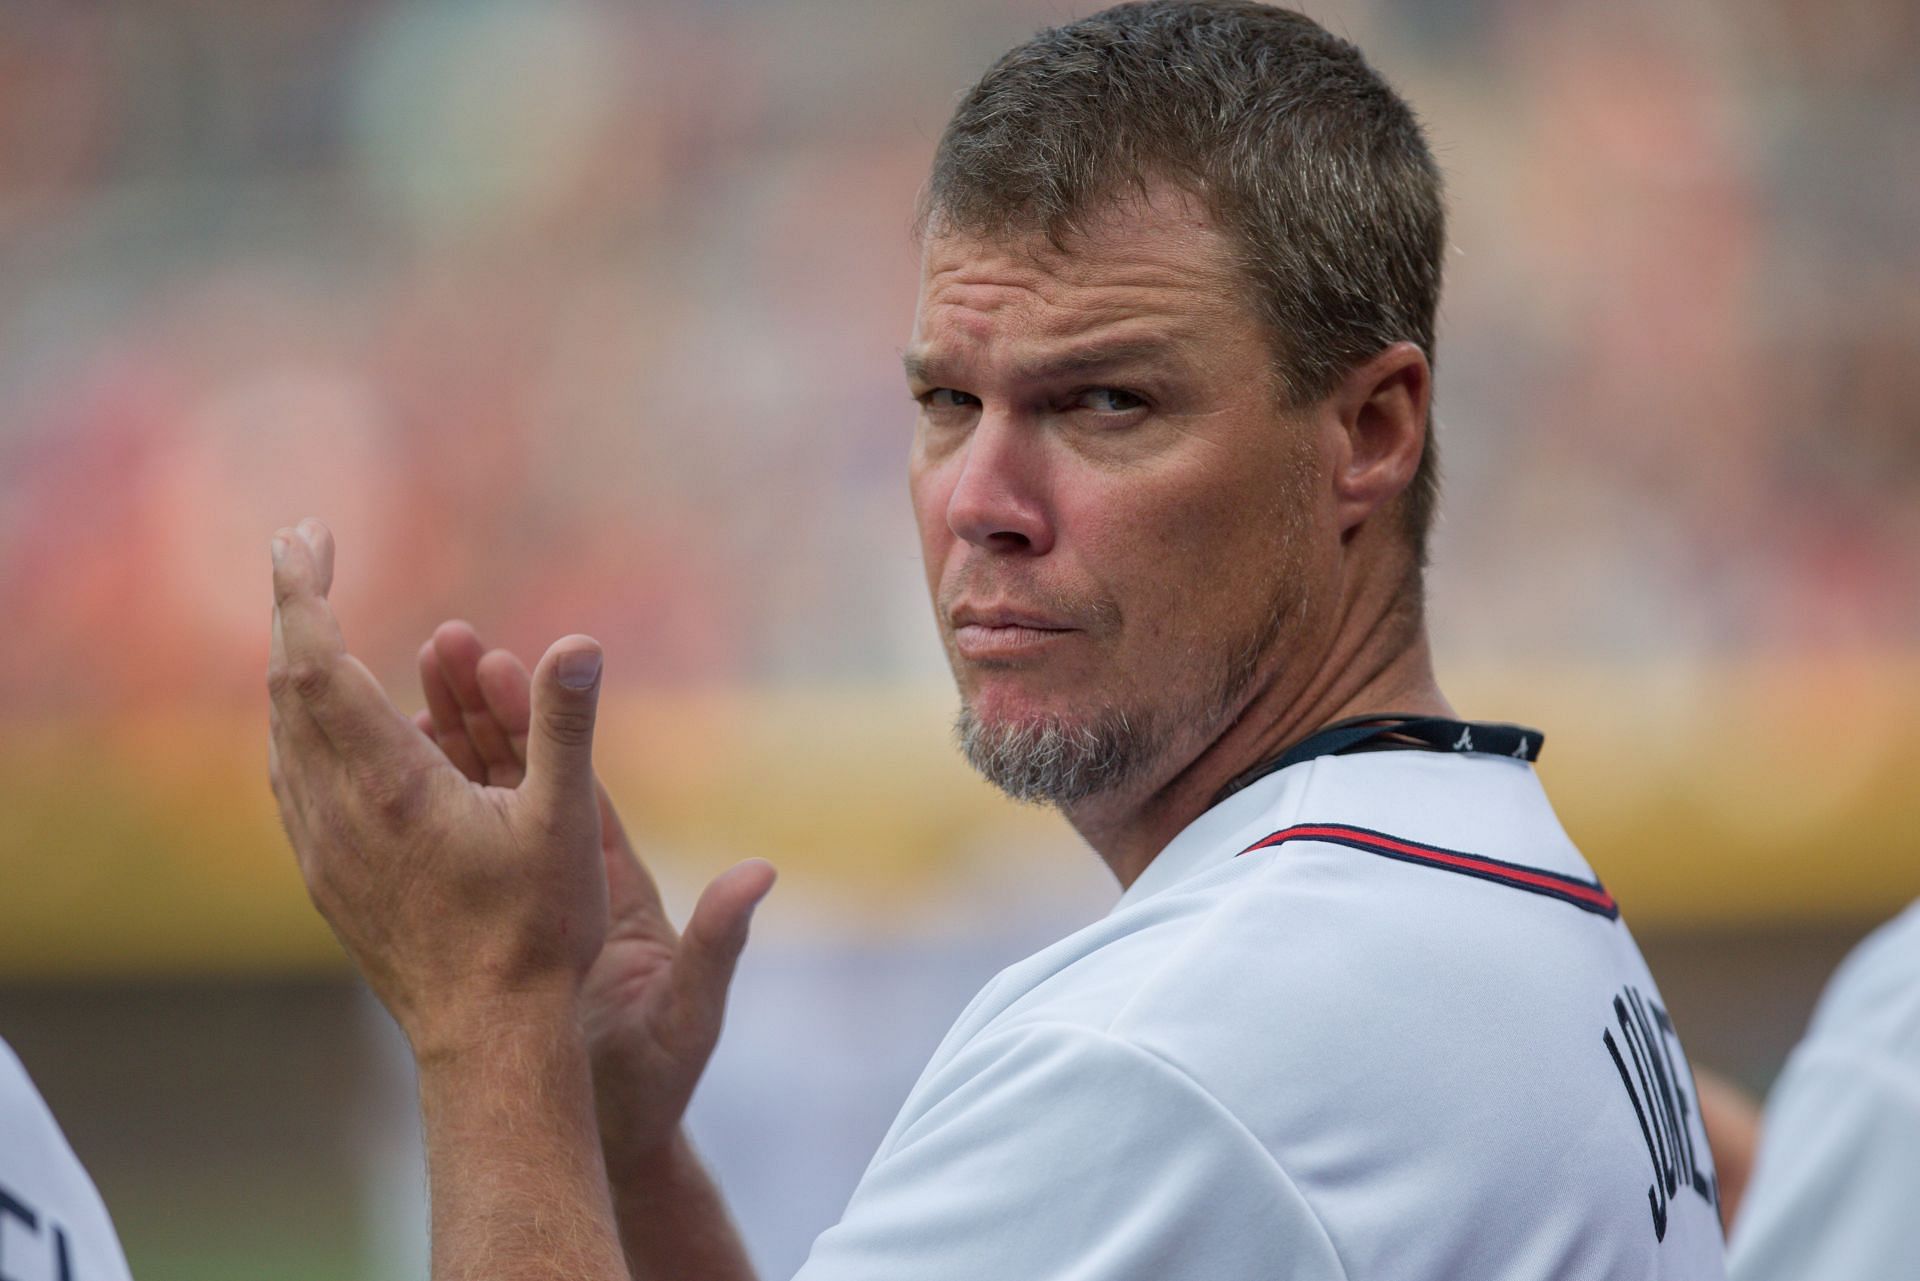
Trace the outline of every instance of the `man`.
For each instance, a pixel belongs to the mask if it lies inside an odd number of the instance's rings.
[[[1455,720],[1431,673],[1420,586],[1436,481],[1427,435],[1443,226],[1438,176],[1412,114],[1351,47],[1294,13],[1216,0],[1123,6],[1042,35],[1004,57],[965,98],[941,141],[926,199],[922,288],[905,366],[920,409],[909,472],[931,595],[961,696],[960,740],[971,761],[1012,796],[1056,805],[1125,887],[1113,914],[999,976],[964,1014],[913,1091],[837,1227],[822,1236],[802,1274],[809,1281],[952,1278],[1720,1277],[1714,1182],[1679,1041],[1616,908],[1559,828],[1532,772],[1536,731]],[[409,725],[347,651],[325,602],[334,549],[317,521],[275,536],[274,782],[313,897],[414,1043],[432,1174],[437,1277],[750,1276],[719,1197],[680,1136],[679,1118],[715,1038],[730,970],[772,869],[750,861],[716,880],[676,937],[592,775],[590,748],[601,651],[585,636],[557,641],[531,675],[457,623],[443,626],[420,656],[429,709]]]

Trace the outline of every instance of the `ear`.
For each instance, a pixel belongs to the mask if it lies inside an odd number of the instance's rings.
[[[1397,498],[1411,483],[1425,449],[1432,377],[1426,355],[1412,342],[1398,342],[1350,371],[1327,399],[1339,433],[1333,478],[1336,517],[1343,536]]]

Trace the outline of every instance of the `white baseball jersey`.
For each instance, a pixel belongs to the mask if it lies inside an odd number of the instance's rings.
[[[1618,1278],[1705,1281],[1724,1276],[1716,1185],[1684,1056],[1652,979],[1612,902],[1561,829],[1528,763],[1485,755],[1380,751],[1316,758],[1272,773],[1216,805],[1174,839],[1102,920],[998,975],[962,1015],[908,1098],[837,1226],[822,1234],[800,1276],[805,1281],[1206,1281]]]
[[[1869,937],[1842,965],[1820,1000],[1807,1035],[1794,1051],[1768,1099],[1760,1153],[1734,1231],[1728,1272],[1740,1281],[1815,1278],[1825,1281],[1881,1281],[1920,1273],[1920,925],[1920,903]]]
[[[20,1062],[4,1041],[0,1041],[0,1277],[8,1281],[129,1281],[128,1267],[104,1204]]]

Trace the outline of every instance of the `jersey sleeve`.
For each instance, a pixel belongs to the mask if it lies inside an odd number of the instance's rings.
[[[1267,1150],[1231,1113],[1185,1073],[1146,1050],[1097,1029],[1049,1024],[1010,1029],[971,1046],[927,1083],[857,1188],[841,1223],[820,1236],[797,1281],[1160,1281],[1181,1275],[1219,1281],[1332,1281],[1345,1275],[1325,1230]]]
[[[0,1266],[0,1277],[76,1278],[85,1281],[129,1281],[128,1267],[104,1204],[22,1065],[5,1043],[0,1040],[0,1242],[4,1242],[4,1266]]]

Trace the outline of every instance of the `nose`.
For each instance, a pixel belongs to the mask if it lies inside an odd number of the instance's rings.
[[[948,498],[947,523],[954,535],[984,550],[1006,554],[1044,555],[1053,544],[1052,524],[1043,497],[1044,468],[1039,443],[1006,416],[987,414],[974,426],[960,463],[960,473]]]

